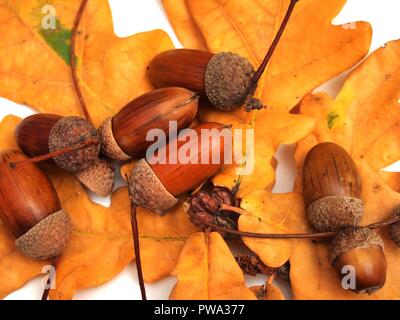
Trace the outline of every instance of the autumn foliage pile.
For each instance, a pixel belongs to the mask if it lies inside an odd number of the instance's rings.
[[[312,231],[306,217],[301,187],[301,173],[297,178],[295,192],[286,194],[275,194],[271,192],[275,181],[275,154],[279,145],[297,143],[296,162],[300,173],[305,155],[316,143],[328,141],[342,145],[352,156],[361,171],[363,190],[362,199],[367,207],[362,225],[385,219],[400,202],[398,175],[381,170],[400,159],[400,58],[400,41],[394,41],[373,53],[350,74],[338,96],[334,99],[322,92],[312,94],[313,89],[361,62],[368,55],[372,33],[368,22],[355,22],[353,28],[332,25],[331,21],[345,4],[346,0],[300,0],[280,43],[260,83],[256,94],[267,108],[249,113],[240,108],[230,112],[221,112],[205,106],[200,107],[199,122],[211,121],[231,125],[235,128],[255,128],[255,169],[252,175],[243,177],[238,194],[242,199],[241,206],[248,213],[239,217],[238,230],[259,233],[303,233]],[[0,0],[0,96],[30,107],[40,112],[83,116],[72,82],[69,57],[71,29],[81,0],[52,0],[51,4],[57,8],[57,31],[42,31],[41,26],[43,0]],[[217,232],[205,233],[200,231],[190,221],[183,201],[164,216],[138,207],[138,220],[145,282],[154,282],[171,275],[177,276],[177,283],[170,294],[171,299],[256,299],[255,291],[247,288],[242,271],[236,262],[225,240]],[[81,21],[76,47],[77,71],[82,91],[95,125],[113,115],[131,100],[153,88],[146,74],[146,68],[157,54],[174,48],[165,31],[155,30],[120,39],[114,34],[110,10],[106,0],[90,0]],[[130,205],[126,186],[113,193],[110,207],[106,208],[92,202],[79,182],[71,175],[53,168],[46,168],[73,223],[73,235],[57,266],[56,287],[50,293],[51,299],[72,299],[78,290],[94,287],[111,280],[134,259],[130,220]],[[290,1],[266,0],[162,0],[170,21],[183,46],[217,53],[229,51],[245,56],[255,67],[260,64],[277,31]],[[400,248],[389,240],[386,231],[382,231],[388,265],[387,284],[373,295],[359,295],[343,290],[327,257],[327,243],[308,240],[275,240],[243,238],[244,243],[269,267],[278,268],[290,261],[290,283],[295,299],[400,299]],[[32,261],[18,253],[12,239],[0,222],[0,297],[5,297],[42,272],[42,266],[50,263]],[[17,149],[13,132],[21,119],[8,115],[0,124],[0,149]],[[233,188],[237,179],[236,165],[228,165],[212,179],[215,185]],[[267,284],[267,299],[283,299],[282,294],[271,284]],[[133,166],[133,162],[122,167],[123,173]]]

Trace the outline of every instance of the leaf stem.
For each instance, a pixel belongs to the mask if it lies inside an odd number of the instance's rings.
[[[88,1],[89,0],[82,0],[81,4],[76,15],[72,31],[71,39],[70,60],[70,65],[73,83],[78,98],[83,112],[87,121],[93,123],[90,115],[85,101],[79,84],[79,79],[77,75],[75,48],[76,50],[76,37],[78,33],[78,28],[83,14]]]

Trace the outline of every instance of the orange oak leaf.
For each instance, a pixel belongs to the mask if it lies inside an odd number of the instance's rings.
[[[341,73],[357,63],[368,53],[371,39],[371,29],[368,23],[362,22],[357,22],[340,26],[331,25],[331,21],[338,13],[347,0],[303,0],[298,2],[290,22],[266,72],[263,93],[263,102],[269,107],[282,110],[292,109],[302,97],[329,79]],[[251,0],[247,1],[235,0],[188,0],[184,1],[164,1],[167,12],[179,38],[185,47],[199,47],[201,36],[196,32],[187,32],[187,26],[181,24],[182,20],[189,20],[191,25],[195,24],[200,31],[209,51],[216,53],[226,51],[235,52],[247,58],[256,66],[260,64],[266,53],[281,22],[289,4],[289,0]]]
[[[242,175],[238,196],[242,197],[253,190],[266,188],[272,185],[275,180],[275,163],[274,156],[280,144],[293,144],[307,136],[313,129],[315,124],[312,118],[305,116],[293,115],[286,112],[267,110],[254,111],[250,114],[240,110],[230,113],[221,112],[210,109],[204,109],[200,115],[200,120],[205,122],[210,121],[219,122],[228,125],[232,125],[234,129],[242,129],[244,142],[238,152],[243,152],[243,159],[247,166],[236,162],[230,165],[226,165],[221,173],[214,177],[213,182],[217,185],[221,185],[232,189],[237,183],[238,176]],[[246,137],[246,129],[249,129],[254,135],[254,139]],[[250,152],[246,154],[248,145]],[[253,157],[249,156],[254,151]],[[243,170],[247,167],[247,173]]]
[[[239,266],[238,266],[227,245],[219,233],[214,232],[210,234],[206,233],[196,233],[188,240],[183,249],[175,269],[172,274],[178,277],[178,281],[171,293],[170,299],[175,300],[179,300],[183,299],[188,300],[252,300],[256,299],[255,295],[246,286],[244,280],[244,276]]]
[[[400,194],[389,186],[384,179],[390,180],[399,174],[380,173],[384,167],[400,159],[400,132],[399,128],[400,112],[399,108],[400,86],[400,63],[398,57],[400,53],[400,41],[393,41],[376,51],[349,76],[337,98],[333,100],[324,93],[306,96],[299,107],[301,113],[314,117],[318,124],[313,134],[298,144],[296,158],[300,172],[305,155],[317,143],[328,141],[341,145],[352,155],[359,169],[362,180],[362,199],[365,205],[365,213],[362,221],[363,225],[389,218],[393,209],[400,204]],[[323,243],[315,243],[308,241],[298,241],[291,259],[291,280],[294,297],[300,299],[400,299],[400,276],[398,271],[400,264],[400,249],[388,237],[386,229],[380,232],[384,242],[388,268],[387,279],[384,287],[372,295],[358,295],[342,289],[341,284],[327,258],[327,245]],[[301,191],[299,178],[297,189]]]
[[[278,194],[272,194],[270,190],[262,190],[256,190],[247,195],[242,199],[241,206],[247,213],[240,216],[238,224],[238,230],[245,232],[249,232],[273,234],[305,233],[308,228],[303,208],[303,199],[298,193]],[[262,261],[266,265],[273,268],[278,268],[285,264],[289,259],[293,252],[297,240],[256,239],[243,237],[244,242]]]
[[[2,75],[0,79],[0,95],[21,104],[25,104],[41,112],[54,113],[62,115],[83,115],[73,85],[69,63],[70,41],[73,22],[81,1],[77,0],[66,1],[62,0],[0,0],[0,71]],[[172,42],[165,32],[159,30],[138,34],[125,38],[118,38],[113,31],[111,12],[107,0],[90,0],[81,21],[76,41],[76,53],[77,71],[82,91],[95,125],[99,125],[105,118],[112,116],[132,99],[152,88],[145,74],[148,63],[158,53],[173,48]],[[56,13],[54,30],[49,21],[53,9]]]
[[[184,45],[188,48],[203,50],[207,50],[207,46],[205,40],[198,27],[195,23],[189,11],[185,0],[162,0],[168,16],[173,27],[177,34],[179,39],[185,39]]]

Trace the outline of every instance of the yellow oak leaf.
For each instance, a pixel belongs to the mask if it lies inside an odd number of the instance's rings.
[[[185,0],[162,0],[164,6],[171,23],[178,36],[179,39],[185,39],[184,44],[187,48],[203,50],[207,50],[207,46],[204,38],[199,29],[193,20],[189,11]]]
[[[400,194],[389,186],[385,180],[391,180],[399,174],[386,173],[382,174],[380,170],[399,159],[400,132],[399,128],[400,112],[399,108],[400,86],[400,63],[398,59],[400,52],[400,41],[393,41],[375,52],[350,75],[337,98],[333,100],[325,94],[310,95],[304,98],[299,108],[301,113],[315,118],[318,124],[311,135],[299,143],[296,154],[299,171],[297,189],[301,191],[300,175],[305,156],[315,144],[328,141],[336,143],[344,147],[354,159],[359,169],[362,181],[362,199],[365,205],[365,213],[361,224],[365,225],[389,218],[393,209],[400,204]],[[387,237],[386,230],[381,230],[381,234],[385,244],[385,251],[388,267],[386,285],[372,295],[357,295],[342,289],[339,281],[327,258],[327,244],[307,241],[298,241],[291,260],[291,282],[295,299],[400,299],[400,276],[398,271],[400,263],[400,249]]]
[[[175,269],[172,274],[178,277],[178,281],[171,293],[170,299],[175,300],[200,300],[204,299],[215,300],[252,300],[256,299],[255,295],[246,286],[244,280],[244,276],[239,266],[238,266],[227,245],[219,233],[214,233],[209,234],[201,233],[196,233],[188,240],[183,249]]]
[[[303,0],[298,2],[297,6],[274,56],[264,78],[263,101],[269,107],[282,110],[288,110],[294,107],[302,97],[323,83],[358,63],[368,53],[372,35],[370,24],[363,22],[357,22],[339,26],[334,26],[330,22],[338,13],[347,0]],[[226,51],[235,52],[249,59],[256,68],[264,57],[282,21],[289,4],[289,0],[251,0],[247,1],[235,0],[188,0],[184,1],[164,1],[164,4],[179,38],[185,47],[196,47],[199,43],[200,36],[196,33],[185,31],[186,26],[181,24],[182,19],[191,20],[201,32],[209,51],[216,53]]]
[[[69,212],[74,227],[72,236],[57,266],[57,276],[56,289],[49,294],[52,299],[72,299],[75,292],[81,289],[97,286],[110,280],[123,270],[133,257],[133,244],[130,220],[130,206],[127,189],[123,188],[118,190],[113,194],[110,208],[105,208],[90,201],[85,191],[71,175],[63,175],[58,171],[52,178],[62,202],[63,208]],[[195,230],[194,226],[190,223],[187,215],[180,204],[167,215],[163,216],[138,207],[139,238],[142,257],[142,264],[145,282],[153,282],[168,276],[173,269],[186,240]]]
[[[240,216],[238,224],[238,230],[245,232],[276,234],[305,233],[308,229],[307,221],[303,208],[303,200],[301,196],[295,193],[281,194],[273,194],[267,190],[256,190],[242,198],[241,207],[249,214],[244,214]],[[259,239],[242,237],[244,242],[262,261],[266,265],[273,268],[277,268],[285,264],[292,255],[296,240]]]
[[[62,115],[83,115],[72,82],[69,56],[72,25],[81,1],[77,0],[66,1],[62,0],[0,0],[0,71],[2,75],[0,82],[0,95],[21,104],[25,104],[41,112],[54,113]],[[77,71],[82,91],[95,125],[99,125],[105,118],[112,116],[132,99],[150,90],[152,87],[145,74],[147,65],[156,54],[174,47],[166,32],[159,30],[137,34],[126,38],[119,38],[114,34],[110,9],[107,0],[93,0],[88,3],[81,21],[76,41],[76,53]],[[55,30],[49,23],[49,16],[54,8],[56,12]]]
[[[210,109],[205,109],[200,115],[200,120],[204,122],[211,121],[232,125],[234,129],[242,129],[244,139],[241,150],[245,153],[248,145],[250,146],[250,150],[254,149],[254,158],[248,157],[246,163],[248,169],[247,173],[242,175],[238,196],[242,197],[253,190],[266,188],[272,185],[275,180],[275,163],[274,156],[280,144],[293,144],[307,136],[313,129],[315,124],[312,118],[305,116],[294,115],[284,112],[269,110],[265,110],[255,111],[250,114],[240,110],[230,113],[221,112]],[[213,178],[213,182],[217,185],[221,185],[230,188],[234,187],[238,178],[243,172],[242,165],[234,162],[232,165],[226,165],[221,173]],[[254,140],[246,138],[246,129],[251,129],[254,135]]]

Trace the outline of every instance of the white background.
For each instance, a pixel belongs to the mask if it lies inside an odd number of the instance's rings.
[[[372,25],[374,31],[371,51],[391,40],[400,39],[400,24],[399,20],[400,6],[400,0],[348,0],[343,10],[335,20],[333,24],[341,24],[360,20],[367,21]],[[174,41],[176,46],[180,46],[164,12],[160,0],[109,0],[112,10],[116,35],[124,37],[140,32],[158,28],[166,30]],[[97,288],[81,291],[74,297],[78,299],[140,299],[140,293],[137,283],[135,267],[131,263],[118,277],[106,284]],[[291,153],[293,146],[282,146],[277,154],[278,164],[278,179],[274,192],[290,192],[293,185],[294,173],[294,165]],[[40,299],[41,293],[41,279],[36,279],[31,281],[23,288],[8,296],[7,299]],[[177,279],[169,278],[152,285],[147,285],[148,298],[153,299],[167,299],[170,291]],[[14,114],[21,117],[26,117],[34,112],[28,108],[14,103],[5,99],[0,98],[0,119],[9,114]],[[333,96],[339,91],[348,73],[347,72],[317,90],[325,90]],[[263,278],[247,277],[249,284],[262,283]],[[290,290],[284,289],[286,295],[290,298]],[[108,201],[104,199],[99,201],[106,205]],[[394,166],[390,169],[397,171],[398,166]]]

